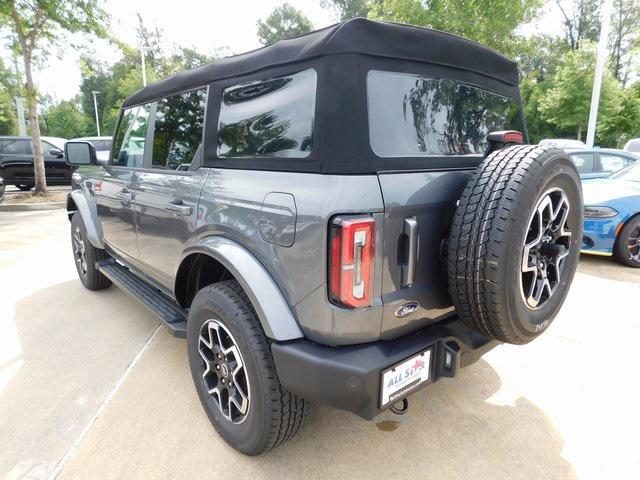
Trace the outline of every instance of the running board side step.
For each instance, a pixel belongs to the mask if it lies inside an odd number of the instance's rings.
[[[159,318],[174,336],[180,338],[186,338],[187,312],[166,295],[159,290],[151,286],[141,279],[128,269],[118,263],[113,259],[109,259],[97,263],[96,265],[100,272],[107,277],[116,285],[125,292],[137,299]]]

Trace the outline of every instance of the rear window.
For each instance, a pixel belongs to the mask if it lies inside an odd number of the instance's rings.
[[[591,173],[594,171],[594,155],[591,153],[578,153],[576,154],[571,154],[570,157],[577,169],[580,174]]]
[[[489,132],[502,130],[523,130],[521,113],[518,101],[464,83],[443,79],[428,78],[419,75],[379,71],[369,71],[367,79],[367,85],[370,143],[374,153],[380,157],[409,157],[482,154],[486,146],[485,139]]]
[[[202,142],[202,132],[204,117],[206,90],[202,89],[168,97],[158,101],[156,114],[152,158],[152,168],[158,168],[176,170],[188,170]]]
[[[16,155],[23,154],[27,154],[31,153],[31,146],[29,140],[19,139],[5,139],[0,141],[0,149],[3,154],[12,154]]]
[[[317,78],[315,70],[310,69],[291,75],[274,77],[259,81],[250,82],[228,87],[223,91],[218,130],[218,156],[222,158],[243,157],[274,157],[301,158],[307,157],[311,153]]]

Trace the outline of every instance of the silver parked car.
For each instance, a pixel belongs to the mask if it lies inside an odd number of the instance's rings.
[[[450,377],[501,343],[524,344],[543,334],[561,308],[576,269],[582,235],[582,194],[577,170],[564,151],[525,143],[517,65],[489,48],[450,34],[403,25],[355,19],[171,77],[140,90],[123,103],[108,163],[99,165],[93,144],[69,141],[66,148],[68,162],[77,167],[68,201],[72,248],[79,277],[86,289],[97,290],[116,284],[152,310],[176,337],[186,337],[192,378],[204,409],[219,435],[240,452],[254,456],[282,444],[298,431],[312,404],[332,406],[370,419],[386,409],[402,414],[408,407],[407,396],[433,382]]]
[[[623,149],[624,150],[629,152],[636,153],[640,154],[640,138],[636,138],[628,141],[625,145]]]

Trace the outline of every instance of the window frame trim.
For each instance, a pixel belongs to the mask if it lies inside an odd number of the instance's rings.
[[[321,173],[321,161],[324,148],[322,140],[322,130],[319,126],[321,121],[321,103],[324,97],[323,79],[325,74],[325,64],[314,59],[310,59],[292,64],[278,65],[247,74],[230,77],[214,81],[209,84],[210,88],[208,99],[206,117],[209,128],[205,128],[205,137],[202,166],[207,167],[243,170],[295,172],[306,173]],[[272,77],[292,75],[311,69],[316,72],[316,83],[314,113],[312,132],[313,144],[309,155],[305,157],[284,157],[271,155],[260,157],[219,157],[217,153],[218,141],[218,129],[222,100],[222,93],[226,88],[248,82],[265,80]]]
[[[119,114],[112,138],[109,159],[105,166],[116,170],[133,171],[145,173],[170,174],[185,176],[190,176],[205,163],[201,161],[197,168],[184,171],[170,170],[153,167],[152,162],[152,154],[153,144],[155,137],[155,127],[157,108],[157,102],[163,99],[176,95],[180,95],[199,90],[204,90],[203,115],[203,123],[201,135],[201,140],[204,152],[205,146],[205,138],[210,85],[201,85],[196,87],[192,87],[185,90],[174,93],[165,97],[159,97],[145,103],[141,103],[121,108]],[[122,119],[125,111],[145,105],[151,105],[145,138],[145,147],[143,155],[143,167],[134,167],[117,165],[113,163],[114,155],[115,139],[121,125]]]

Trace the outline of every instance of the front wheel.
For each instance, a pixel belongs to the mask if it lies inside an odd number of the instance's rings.
[[[614,248],[614,254],[616,259],[624,265],[636,268],[640,268],[640,215],[638,215],[629,220],[620,233],[616,241]]]
[[[309,410],[309,404],[303,399],[284,389],[278,380],[273,359],[268,341],[244,291],[234,279],[205,287],[196,294],[189,312],[187,337],[190,368],[195,386],[202,404],[215,429],[228,444],[243,454],[258,455],[280,445],[296,434]]]
[[[86,231],[83,221],[79,213],[77,212],[73,214],[71,222],[71,235],[73,254],[76,267],[79,277],[84,287],[90,290],[98,290],[107,288],[111,285],[111,281],[100,272],[96,266],[97,262],[108,259],[109,257],[108,253],[101,249],[94,247],[87,238]]]

